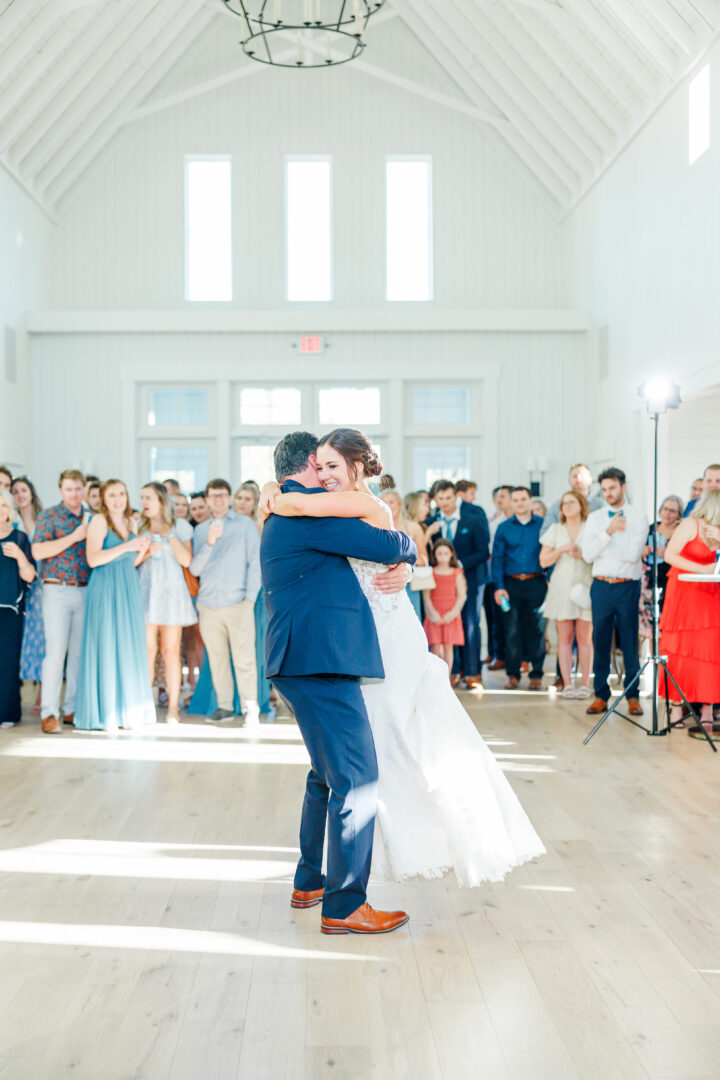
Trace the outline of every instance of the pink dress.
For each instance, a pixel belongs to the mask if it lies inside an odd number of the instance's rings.
[[[453,567],[450,574],[434,574],[436,586],[430,593],[429,598],[434,608],[439,614],[444,615],[452,609],[457,600],[457,578],[463,571]],[[427,638],[430,645],[448,644],[457,645],[463,645],[465,640],[461,616],[458,615],[451,623],[440,625],[433,623],[426,617],[424,621],[424,627]]]

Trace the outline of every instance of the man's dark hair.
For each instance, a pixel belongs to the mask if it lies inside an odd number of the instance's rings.
[[[203,489],[199,491],[193,492],[190,496],[190,500],[201,498],[204,500],[206,499],[206,493]]]
[[[289,433],[276,445],[274,452],[274,465],[277,482],[280,482],[289,477],[302,472],[308,467],[309,457],[317,453],[318,438],[310,433],[301,431]]]
[[[432,496],[441,491],[452,489],[453,493],[457,492],[455,485],[451,480],[443,479],[438,481],[433,485]]]
[[[226,491],[228,495],[232,495],[232,490],[230,485],[224,478],[215,478],[207,483],[204,494],[206,498],[211,488],[216,490],[221,489]]]
[[[455,489],[458,493],[467,491],[472,488],[477,489],[477,484],[475,481],[462,479],[457,481],[455,485]]]
[[[498,492],[505,490],[511,493],[513,489],[513,485],[509,484],[501,484],[492,489],[492,494],[493,498]]]
[[[528,496],[532,498],[532,492],[529,487],[522,485],[512,486],[511,494],[515,494],[517,492],[527,492]]]
[[[599,473],[598,482],[601,483],[605,480],[617,480],[622,485],[626,485],[626,475],[623,470],[616,467],[610,467]]]

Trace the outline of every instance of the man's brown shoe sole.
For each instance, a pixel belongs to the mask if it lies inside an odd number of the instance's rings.
[[[294,890],[291,898],[291,907],[297,909],[306,909],[317,906],[323,900],[324,888],[315,892],[305,893]]]
[[[350,933],[368,935],[373,935],[389,933],[406,924],[409,920],[409,915],[406,915],[404,919],[392,926],[382,929],[378,929],[374,930],[345,927],[327,927],[321,922],[321,933],[330,935],[345,934]]]

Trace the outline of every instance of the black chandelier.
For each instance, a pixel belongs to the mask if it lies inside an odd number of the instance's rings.
[[[244,36],[241,43],[246,54],[253,59],[272,66],[292,68],[323,68],[345,63],[358,57],[365,48],[364,36],[370,17],[383,7],[385,0],[223,0],[225,7],[244,22]]]

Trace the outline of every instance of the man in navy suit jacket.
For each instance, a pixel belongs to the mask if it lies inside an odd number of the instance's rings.
[[[486,515],[482,508],[458,498],[454,484],[447,479],[436,484],[434,497],[438,510],[435,520],[440,524],[439,535],[453,542],[458,559],[462,565],[467,583],[467,598],[461,613],[466,644],[455,650],[455,661],[451,680],[454,686],[459,682],[461,672],[465,677],[468,690],[482,686],[478,608],[479,590],[488,582],[489,528]]]
[[[360,678],[384,678],[384,671],[372,613],[346,557],[351,556],[385,565],[416,562],[417,552],[413,541],[403,533],[377,529],[355,519],[270,516],[265,524],[261,544],[261,567],[269,622],[266,641],[267,674],[294,713],[311,760],[301,818],[300,841],[301,856],[295,875],[292,906],[305,908],[322,902],[321,930],[325,933],[384,933],[408,921],[405,912],[376,912],[365,902],[372,855],[378,774],[374,743],[360,687]],[[275,449],[275,471],[283,490],[320,491],[315,464],[316,438],[302,431],[286,436]],[[382,576],[389,591],[401,591],[408,578],[404,568]],[[321,871],[327,823],[327,877]]]

